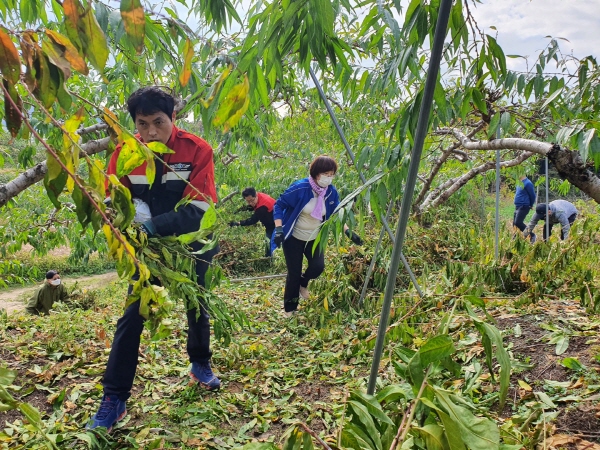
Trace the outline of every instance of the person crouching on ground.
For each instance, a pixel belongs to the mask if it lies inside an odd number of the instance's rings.
[[[127,101],[128,110],[139,133],[138,138],[143,142],[161,142],[174,152],[155,156],[156,177],[151,185],[146,176],[146,162],[135,168],[131,173],[119,179],[130,191],[136,206],[136,220],[142,221],[140,229],[149,236],[157,235],[164,236],[180,235],[198,230],[204,213],[217,198],[214,177],[213,150],[206,141],[175,126],[175,98],[153,85],[135,91]],[[141,333],[144,326],[144,319],[139,313],[140,305],[139,300],[130,305],[118,321],[103,380],[104,393],[98,410],[86,428],[106,427],[108,431],[127,414],[126,402],[131,393],[137,367]],[[212,353],[210,349],[210,316],[203,305],[198,312],[195,308],[187,310],[187,351],[191,365],[190,377],[206,390],[218,390],[221,382],[212,372],[210,361]],[[204,302],[201,293],[207,271],[213,257],[219,250],[218,246],[198,256],[195,265],[199,302]],[[117,146],[110,159],[107,174],[116,174],[121,147]],[[195,252],[204,247],[200,242],[189,244]],[[143,204],[134,199],[141,199],[147,206],[147,211],[142,211]],[[191,200],[181,206],[181,201],[186,198]],[[129,285],[129,295],[133,291]]]
[[[270,242],[275,226],[273,216],[273,208],[276,200],[264,193],[258,192],[252,187],[248,187],[242,192],[242,196],[247,204],[242,210],[249,210],[254,212],[250,218],[242,221],[235,221],[229,222],[229,226],[233,227],[238,226],[250,226],[255,224],[260,221],[265,228],[265,232],[266,236],[269,241],[266,246],[265,257],[271,257],[272,253],[271,249]]]
[[[525,219],[534,205],[536,200],[536,196],[533,184],[527,177],[526,175],[522,175],[519,180],[523,183],[523,186],[517,186],[514,200],[515,210],[513,218],[513,227],[517,228],[523,233],[527,227],[524,222]],[[535,236],[533,233],[530,238],[535,241]]]
[[[44,283],[32,297],[28,302],[26,309],[27,312],[34,315],[48,314],[53,305],[57,301],[65,301],[69,296],[66,287],[61,282],[60,274],[54,270],[49,270],[46,274]]]
[[[319,156],[310,165],[309,176],[293,183],[276,201],[273,215],[276,228],[273,237],[274,247],[282,245],[287,268],[287,274],[284,295],[284,313],[288,318],[297,310],[299,297],[305,299],[309,298],[308,284],[310,279],[315,279],[323,272],[325,264],[323,248],[319,246],[313,250],[313,245],[322,223],[329,218],[339,204],[339,198],[338,193],[332,182],[338,168],[336,161],[329,156]],[[356,233],[350,234],[348,227],[344,225],[344,230],[354,243],[361,245],[362,241]],[[306,271],[302,273],[303,256],[307,258],[308,265]]]
[[[549,234],[551,234],[553,226],[559,222],[561,225],[561,239],[564,240],[568,237],[571,225],[575,220],[579,212],[573,204],[565,200],[556,200],[548,203],[549,225]],[[530,232],[534,237],[533,230],[540,220],[546,221],[546,203],[539,203],[536,207],[536,212],[532,218],[526,230],[525,235],[526,237]],[[546,229],[546,225],[543,228],[543,240],[547,240]]]

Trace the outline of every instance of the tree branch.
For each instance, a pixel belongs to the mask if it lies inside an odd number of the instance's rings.
[[[465,162],[468,158],[467,154],[458,150],[461,145],[460,143],[454,143],[442,152],[442,156],[435,163],[426,179],[416,200],[415,200],[413,209],[418,209],[423,200],[430,189],[432,183],[442,166],[453,153],[459,152],[465,155]],[[472,137],[484,127],[484,122],[480,121],[470,133],[465,137]]]
[[[13,198],[34,184],[42,180],[47,172],[46,160],[29,169],[19,175],[14,179],[3,185],[0,185],[0,207],[4,206]],[[91,141],[80,146],[84,151],[79,154],[83,156],[84,154],[91,155],[96,154],[108,148],[111,138],[107,137],[99,140]]]
[[[498,150],[509,149],[532,153],[547,157],[555,166],[561,178],[567,180],[598,203],[600,203],[600,178],[590,170],[578,151],[572,151],[555,144],[520,138],[508,138],[486,141],[472,140],[457,129],[445,128],[439,130],[435,133],[455,136],[463,148],[470,150]]]
[[[432,191],[430,193],[419,208],[417,213],[422,213],[430,208],[435,207],[443,203],[453,194],[457,191],[469,181],[479,175],[495,168],[495,161],[489,161],[479,166],[473,168],[466,173],[459,177],[453,178],[447,181]],[[510,167],[519,165],[535,154],[532,152],[523,152],[518,156],[511,160],[501,162],[501,168]]]

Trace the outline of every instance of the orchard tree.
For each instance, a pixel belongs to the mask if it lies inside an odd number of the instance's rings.
[[[415,131],[440,0],[411,0],[405,8],[401,2],[363,2],[360,14],[353,3],[318,0],[250,2],[244,16],[238,13],[242,5],[225,0],[208,0],[191,5],[187,22],[180,19],[179,12],[166,7],[154,12],[152,4],[135,0],[121,1],[118,10],[109,2],[82,0],[44,1],[0,0],[0,57],[5,127],[14,138],[37,141],[47,153],[46,161],[32,167],[0,187],[0,207],[5,205],[30,186],[43,179],[47,195],[58,210],[65,201],[73,203],[81,226],[103,231],[121,276],[132,277],[136,266],[144,268],[130,243],[136,241],[130,226],[134,211],[128,191],[113,177],[106,177],[104,162],[116,144],[123,145],[128,159],[119,162],[119,176],[148,160],[148,179],[154,179],[153,156],[167,150],[160,146],[146,147],[135,138],[123,106],[128,95],[142,85],[157,84],[179,96],[178,116],[196,123],[205,138],[216,144],[218,158],[223,165],[250,157],[258,151],[269,152],[269,129],[278,118],[275,107],[286,103],[292,115],[315,98],[307,73],[313,68],[339,112],[343,126],[353,134],[358,167],[368,176],[384,171],[385,176],[364,191],[377,215],[402,195],[402,183]],[[438,79],[422,167],[421,185],[413,206],[418,215],[442,203],[470,180],[494,167],[491,150],[502,150],[502,167],[518,166],[534,155],[548,156],[562,177],[594,199],[600,202],[600,182],[593,169],[600,163],[600,141],[597,136],[599,99],[598,66],[592,55],[579,61],[562,55],[557,40],[552,39],[527,74],[508,70],[505,54],[493,35],[482,33],[470,12],[469,0],[454,1],[442,63],[445,70]],[[151,273],[142,271],[142,278],[136,285],[148,298],[157,296],[145,282]],[[216,226],[212,213],[199,234],[184,239],[203,238]],[[106,184],[113,200],[114,212],[110,218],[104,203]]]

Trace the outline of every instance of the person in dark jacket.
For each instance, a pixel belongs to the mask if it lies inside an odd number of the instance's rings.
[[[518,228],[522,233],[526,228],[524,221],[532,208],[535,204],[536,196],[533,184],[524,174],[519,180],[524,184],[517,186],[514,200],[515,210],[513,220],[513,226]],[[535,239],[533,234],[532,239]]]
[[[46,274],[44,283],[28,302],[26,307],[26,311],[31,314],[36,315],[48,314],[53,305],[57,301],[65,301],[69,296],[65,285],[61,283],[61,279],[59,273],[54,270],[49,270]]]
[[[175,126],[175,98],[156,87],[146,87],[138,90],[129,97],[127,107],[139,133],[136,137],[144,143],[159,142],[164,144],[174,152],[155,155],[156,176],[152,184],[146,179],[146,162],[119,180],[131,191],[132,199],[139,199],[146,204],[149,211],[142,220],[141,229],[149,235],[171,236],[197,231],[202,218],[210,203],[217,201],[214,173],[213,150],[206,141]],[[88,428],[105,427],[109,430],[126,415],[126,401],[129,397],[137,367],[140,338],[145,319],[139,314],[140,304],[138,300],[128,307],[118,322],[103,380],[104,394],[98,410],[89,423]],[[208,391],[220,388],[220,381],[211,370],[210,330],[209,315],[203,306],[199,312],[195,309],[188,310],[187,352],[192,366],[190,377]],[[199,286],[204,286],[206,273],[213,256],[219,251],[217,247],[198,256],[195,267]],[[107,174],[117,174],[117,163],[121,155],[121,146],[118,146],[110,158]],[[196,251],[202,249],[202,243],[196,242],[190,245]],[[184,204],[178,204],[186,197],[189,201]],[[200,288],[198,294],[201,298]]]
[[[327,156],[319,156],[311,163],[308,177],[295,182],[280,196],[275,204],[273,214],[275,226],[272,242],[272,248],[282,245],[287,268],[287,274],[284,295],[284,314],[290,318],[297,309],[299,298],[309,299],[308,283],[311,279],[315,279],[323,272],[325,265],[323,247],[317,246],[313,251],[313,245],[318,234],[321,224],[329,218],[339,204],[339,198],[338,193],[332,182],[338,168],[335,160]],[[355,244],[361,245],[362,241],[356,233],[350,234],[348,227],[344,226],[345,232]],[[309,264],[303,274],[302,267],[304,256]]]
[[[264,193],[258,192],[252,187],[248,187],[241,193],[247,205],[240,210],[246,210],[253,211],[252,216],[246,220],[229,222],[229,226],[233,227],[238,226],[252,226],[260,221],[265,228],[266,237],[269,241],[266,247],[265,256],[270,258],[272,254],[270,242],[275,226],[273,216],[273,208],[276,200]]]
[[[567,239],[570,229],[578,214],[578,211],[573,204],[565,200],[554,200],[548,204],[549,226],[549,234],[551,234],[553,226],[559,222],[561,225],[561,240]],[[525,232],[526,237],[529,233],[533,234],[533,230],[538,222],[542,220],[546,221],[546,203],[539,203],[536,207],[536,211],[531,220]],[[544,242],[547,238],[546,231],[546,226],[543,227],[543,236]]]

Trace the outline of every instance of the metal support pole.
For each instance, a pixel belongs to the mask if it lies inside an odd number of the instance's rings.
[[[425,138],[429,127],[429,119],[442,53],[451,8],[452,0],[441,0],[438,15],[428,71],[414,141],[414,146],[410,160],[410,164],[400,211],[399,221],[387,279],[374,354],[368,385],[367,394],[374,395],[376,381],[380,364],[395,286],[396,277],[401,257],[416,182]]]
[[[313,81],[338,133],[352,162],[356,169],[363,184],[367,181],[358,165],[354,154],[352,151],[343,131],[338,123],[337,118],[328,100],[316,75],[311,67],[309,67],[309,72]],[[402,254],[401,257],[402,262],[408,274],[420,297],[423,297],[423,293],[417,281],[416,277],[412,271],[408,262]],[[382,214],[380,218],[384,227],[388,233],[393,243],[394,241],[394,235],[386,219]],[[374,259],[376,256],[376,251],[374,254]]]
[[[364,284],[361,293],[359,301],[359,307],[361,307],[365,298],[369,282],[376,262],[376,258],[384,236],[386,231],[385,227],[382,227],[377,244],[376,245],[372,259],[366,274]],[[390,215],[394,202],[390,202],[386,215],[386,219]]]
[[[549,224],[550,226],[549,217],[549,173],[548,162],[548,158],[546,155],[545,160],[545,188],[546,192],[545,193],[546,215],[545,225],[546,231],[546,239],[550,239],[549,232]]]
[[[495,187],[496,191],[495,210],[495,260],[497,261],[499,257],[499,214],[500,192],[500,150],[496,150],[496,182]]]

